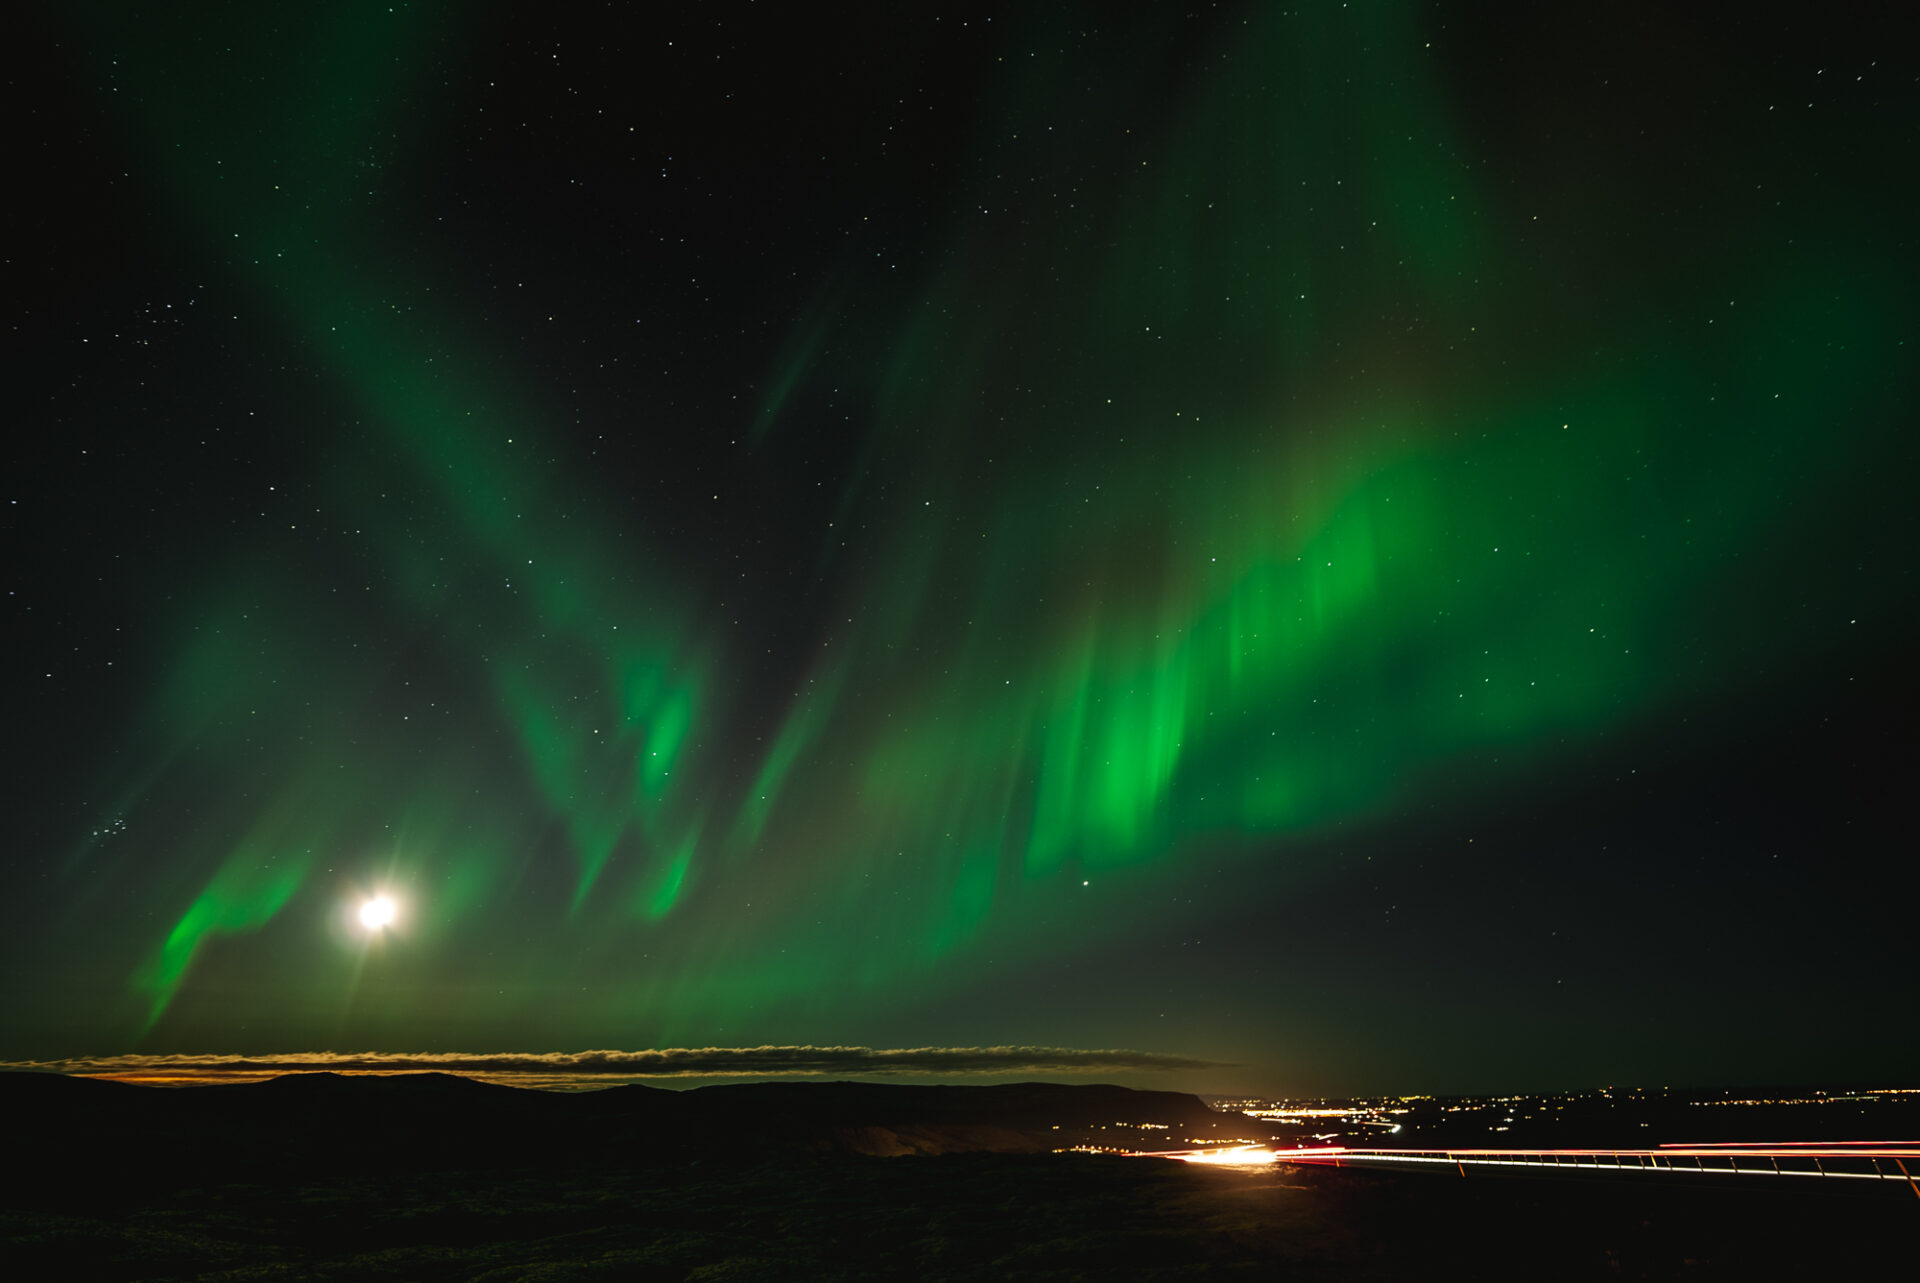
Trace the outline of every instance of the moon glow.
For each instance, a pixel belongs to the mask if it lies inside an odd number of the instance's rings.
[[[390,898],[383,895],[367,900],[359,909],[359,919],[362,925],[368,929],[377,931],[391,924],[396,917],[396,906]]]

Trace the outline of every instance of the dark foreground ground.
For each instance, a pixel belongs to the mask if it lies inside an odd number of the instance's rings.
[[[1315,1169],[1250,1175],[1158,1161],[1075,1155],[829,1156],[739,1164],[713,1159],[678,1169],[333,1175],[309,1180],[292,1171],[268,1183],[173,1183],[166,1154],[155,1154],[137,1184],[109,1178],[105,1195],[81,1187],[24,1189],[0,1215],[0,1273],[15,1279],[589,1280],[1395,1278],[1655,1279],[1902,1277],[1920,1240],[1920,1199],[1807,1192],[1684,1190],[1621,1182],[1483,1180]]]
[[[492,1086],[442,1075],[352,1079],[320,1074],[250,1085],[169,1090],[42,1075],[0,1074],[0,1280],[413,1280],[1268,1279],[1800,1279],[1909,1277],[1920,1234],[1920,1201],[1904,1183],[1798,1180],[1728,1189],[1659,1178],[1584,1173],[1531,1179],[1278,1167],[1252,1174],[1155,1159],[1049,1152],[1058,1145],[1153,1137],[1178,1145],[1247,1126],[1182,1095],[1035,1083],[961,1089],[829,1084],[739,1086],[679,1093],[632,1087],[572,1096]]]

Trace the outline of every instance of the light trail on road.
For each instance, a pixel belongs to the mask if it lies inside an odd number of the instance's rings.
[[[1354,1167],[1451,1166],[1465,1177],[1468,1167],[1538,1169],[1543,1172],[1584,1172],[1659,1173],[1695,1176],[1771,1176],[1845,1180],[1904,1181],[1920,1197],[1920,1186],[1907,1160],[1920,1161],[1920,1142],[1715,1142],[1697,1145],[1666,1145],[1651,1149],[1512,1149],[1478,1148],[1440,1149],[1319,1147],[1283,1150],[1254,1145],[1162,1152],[1138,1155],[1232,1168],[1265,1168],[1279,1163]],[[1847,1164],[1829,1167],[1822,1159]]]

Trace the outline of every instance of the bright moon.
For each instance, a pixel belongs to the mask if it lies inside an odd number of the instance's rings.
[[[370,930],[377,930],[392,923],[396,915],[396,907],[391,899],[385,896],[379,896],[364,903],[360,908],[359,917],[361,924]]]

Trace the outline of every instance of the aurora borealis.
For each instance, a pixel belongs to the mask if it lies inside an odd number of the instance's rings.
[[[1197,1090],[1425,1090],[1891,1074],[1916,1065],[1904,916],[1916,879],[1896,840],[1912,761],[1915,84],[1868,31],[1742,31],[1649,8],[1593,17],[1396,3],[1118,12],[1090,5],[574,16],[499,5],[46,7],[36,20],[12,415],[31,442],[10,471],[13,775],[0,1057],[805,1046],[1126,1048],[1235,1066],[1166,1078]],[[391,929],[359,929],[358,905],[378,893],[400,906]]]

